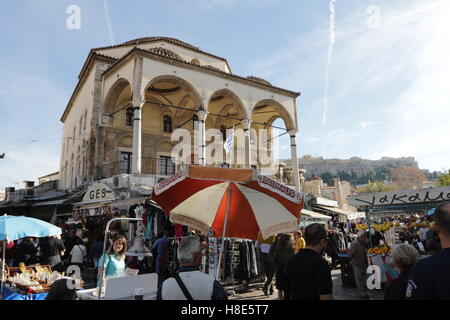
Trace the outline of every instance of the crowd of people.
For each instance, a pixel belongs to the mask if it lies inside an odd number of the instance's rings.
[[[446,300],[450,299],[450,226],[450,204],[439,205],[432,215],[417,219],[417,217],[399,218],[405,220],[401,223],[415,224],[401,227],[404,233],[400,235],[400,242],[392,247],[391,254],[394,266],[400,275],[388,284],[385,293],[385,300],[425,299],[436,300],[442,299]],[[337,230],[327,229],[324,225],[315,223],[310,225],[303,230],[292,234],[279,234],[270,245],[267,240],[257,240],[257,244],[260,248],[263,257],[266,280],[263,290],[266,295],[271,293],[273,275],[275,275],[275,285],[279,292],[279,299],[290,300],[321,300],[332,299],[333,287],[331,271],[335,265],[333,260],[327,261],[325,257],[333,258],[336,253],[336,244],[332,234]],[[348,253],[357,290],[357,298],[369,299],[367,283],[368,256],[367,251],[372,240],[372,246],[378,245],[384,240],[382,234],[380,238],[364,230],[359,230],[355,235],[346,233],[346,237],[351,240],[348,245]],[[420,258],[423,253],[428,253],[428,257]],[[431,219],[430,225],[424,222]]]
[[[264,239],[259,235],[254,247],[258,248],[265,277],[265,281],[262,290],[265,295],[273,295],[275,287],[278,291],[278,298],[285,300],[322,300],[333,299],[333,284],[330,272],[339,264],[339,251],[348,253],[359,298],[368,299],[367,276],[368,260],[367,251],[372,241],[372,247],[384,242],[383,235],[346,227],[333,220],[329,225],[314,223],[293,233],[284,233]],[[400,243],[391,248],[392,260],[400,275],[390,283],[385,292],[385,300],[422,299],[450,299],[450,208],[450,204],[438,206],[432,215],[421,218],[413,217],[397,217],[395,221],[401,223]],[[125,255],[128,249],[128,240],[119,228],[113,232],[102,258],[104,234],[98,229],[96,234],[90,234],[76,227],[65,231],[63,235],[43,238],[26,238],[6,244],[6,262],[9,266],[30,265],[38,263],[51,266],[53,270],[63,272],[71,265],[76,265],[83,271],[88,266],[93,267],[95,283],[98,283],[98,267],[103,264],[106,277],[122,274],[134,261]],[[205,239],[196,235],[187,235],[179,242],[177,254],[179,265],[176,273],[168,273],[165,259],[170,230],[165,230],[150,244],[154,258],[148,261],[147,272],[156,272],[158,276],[158,289],[157,298],[162,300],[183,299],[200,299],[225,300],[227,296],[222,285],[211,276],[201,272],[202,256],[205,252]],[[62,289],[55,283],[54,289],[47,299],[54,299]],[[428,253],[430,257],[420,259],[423,253]],[[69,297],[73,297],[72,292],[64,292]],[[430,223],[423,223],[428,219]]]

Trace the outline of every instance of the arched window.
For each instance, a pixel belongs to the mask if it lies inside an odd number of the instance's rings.
[[[193,130],[195,130],[197,126],[197,122],[199,121],[198,116],[194,114],[192,118],[193,122]]]
[[[126,126],[133,126],[134,110],[132,107],[128,107],[126,110]]]
[[[163,117],[163,131],[166,132],[172,132],[172,121],[171,117],[166,115],[166,116]]]

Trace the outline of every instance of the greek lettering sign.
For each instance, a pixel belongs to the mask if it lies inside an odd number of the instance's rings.
[[[112,189],[105,184],[99,183],[97,183],[89,187],[84,196],[82,202],[89,202],[100,201],[111,200],[115,200],[115,198]]]
[[[356,195],[351,195],[349,199],[349,204],[356,206],[370,206],[393,205],[414,204],[435,202],[450,201],[450,187],[439,187],[441,188],[436,188],[412,190],[402,190],[387,192],[371,193]]]

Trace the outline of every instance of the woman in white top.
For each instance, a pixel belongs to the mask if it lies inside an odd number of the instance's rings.
[[[74,246],[71,252],[69,253],[71,254],[70,265],[75,265],[79,267],[81,272],[83,270],[83,266],[87,255],[87,251],[86,246],[85,246],[83,241],[80,239]]]

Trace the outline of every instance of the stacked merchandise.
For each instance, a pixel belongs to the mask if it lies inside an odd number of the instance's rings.
[[[216,277],[219,260],[221,242],[219,238],[208,237],[208,254],[206,270],[207,274],[212,275],[210,276]]]
[[[70,278],[62,276],[61,274],[55,271],[52,272],[51,267],[47,265],[43,265],[27,266],[21,265],[20,267],[14,268],[8,268],[8,272],[7,277],[5,282],[9,285],[10,289],[27,294],[34,293],[41,293],[48,292],[52,284],[59,279]]]

